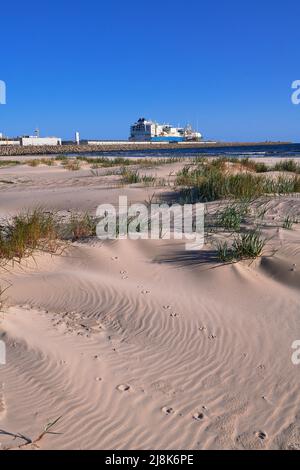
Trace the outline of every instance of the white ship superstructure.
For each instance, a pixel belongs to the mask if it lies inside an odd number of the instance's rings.
[[[202,136],[199,132],[194,131],[191,126],[181,127],[174,127],[168,124],[159,124],[155,122],[146,120],[145,118],[140,118],[137,122],[132,125],[130,129],[130,134],[129,141],[146,141],[158,142],[167,141],[172,142],[193,141],[197,141],[201,140]]]

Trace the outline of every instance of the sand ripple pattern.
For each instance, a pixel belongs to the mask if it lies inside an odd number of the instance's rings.
[[[6,333],[8,363],[1,371],[0,388],[0,441],[3,447],[15,447],[38,436],[48,422],[62,416],[55,430],[60,434],[45,436],[39,444],[41,448],[153,449],[248,448],[296,447],[299,443],[298,408],[297,378],[290,359],[290,346],[300,325],[299,317],[300,297],[297,285],[287,285],[268,262],[259,266],[240,264],[219,269],[203,271],[202,267],[177,265],[175,253],[174,263],[156,263],[159,243],[118,242],[101,246],[78,245],[71,254],[58,261],[46,256],[39,259],[39,270],[26,269],[12,275],[11,307],[5,316],[2,327]],[[280,311],[289,319],[283,326],[279,317],[274,321],[274,311]],[[299,250],[295,247],[294,256],[299,258]],[[274,276],[270,276],[269,269],[274,270]],[[19,432],[23,437],[13,438]],[[271,318],[274,326],[269,329]]]

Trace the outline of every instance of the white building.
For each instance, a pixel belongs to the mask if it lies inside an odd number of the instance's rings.
[[[6,145],[14,146],[18,146],[20,145],[20,141],[18,140],[0,139],[0,146],[8,146]]]
[[[6,137],[3,133],[0,133],[0,146],[9,145],[20,145],[20,144],[19,140],[10,139]]]
[[[25,136],[20,138],[20,142],[21,146],[53,146],[62,145],[62,140],[61,138],[53,137],[49,137],[29,136]]]

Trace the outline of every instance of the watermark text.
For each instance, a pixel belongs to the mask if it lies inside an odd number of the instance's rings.
[[[103,204],[98,206],[96,214],[99,221],[96,229],[97,237],[102,240],[131,239],[131,240],[146,239],[158,240],[159,239],[166,239],[185,240],[185,249],[189,251],[194,250],[201,250],[204,245],[204,204],[199,203],[194,205],[190,204],[181,205],[177,204],[128,204],[127,196],[120,196],[118,208],[111,204]]]
[[[300,103],[300,80],[295,80],[292,84],[292,89],[295,90],[292,94],[291,99],[293,104],[295,105],[299,105]]]
[[[6,103],[6,83],[4,81],[0,80],[0,105],[5,105]]]

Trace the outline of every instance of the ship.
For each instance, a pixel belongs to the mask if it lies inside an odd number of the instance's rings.
[[[141,118],[130,127],[130,135],[129,140],[139,142],[176,142],[199,141],[203,138],[200,132],[194,131],[190,125],[188,125],[185,127],[174,127],[168,124],[159,124],[156,122],[151,121],[144,118]]]

